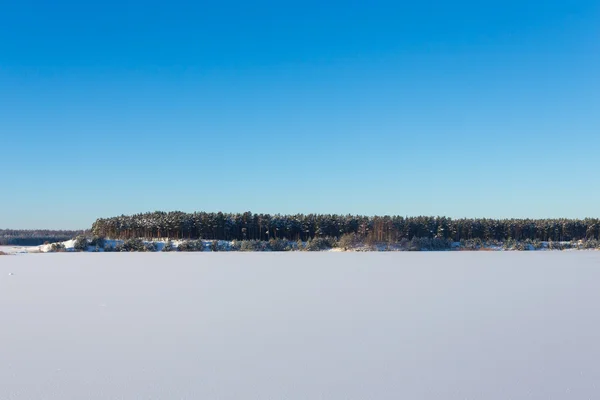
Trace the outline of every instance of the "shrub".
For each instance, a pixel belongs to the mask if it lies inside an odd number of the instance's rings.
[[[410,241],[406,238],[402,238],[398,243],[398,247],[402,250],[408,250],[410,245]]]
[[[229,242],[225,241],[217,241],[217,250],[215,251],[221,251],[221,252],[230,250],[230,246]]]
[[[165,242],[164,246],[161,251],[164,252],[168,252],[173,251],[173,245],[171,241],[172,240],[167,240],[167,242]]]
[[[503,243],[503,248],[506,250],[514,250],[516,246],[516,242],[514,239],[510,238]]]
[[[93,246],[100,248],[104,248],[105,244],[105,238],[103,237],[97,236],[93,236],[89,243],[92,247]]]
[[[74,247],[75,251],[81,252],[82,251],[87,251],[88,245],[88,239],[84,236],[77,236],[74,243]]]
[[[146,251],[146,247],[144,243],[141,239],[137,238],[133,238],[135,239],[130,239],[125,241],[122,246],[120,251],[131,252],[142,252]]]
[[[145,243],[145,251],[150,252],[156,252],[157,250],[157,244],[154,242],[147,242],[149,243]]]
[[[534,250],[536,249],[536,245],[532,240],[528,239],[524,240],[515,242],[514,247],[515,250],[520,251],[529,251]],[[540,242],[540,246],[541,248],[541,244]]]
[[[177,246],[178,251],[185,252],[192,252],[203,251],[204,249],[204,245],[202,241],[200,240],[190,240],[180,243],[178,247]],[[162,249],[164,250],[162,251],[170,251],[168,250]],[[167,245],[168,244],[165,244],[165,249]]]
[[[484,247],[484,243],[483,242],[480,238],[475,238],[477,239],[466,239],[468,240],[462,239],[460,242],[460,247],[461,249],[470,250],[478,250]]]
[[[421,240],[415,236],[413,236],[408,246],[408,250],[411,251],[420,251],[421,249]]]
[[[452,245],[452,241],[449,239],[437,238],[435,238],[430,240],[430,250],[438,251],[451,249]]]
[[[563,250],[569,247],[571,246],[567,246],[567,244],[559,242],[554,242],[550,241],[548,244],[549,249],[556,250]]]
[[[427,251],[432,250],[432,239],[431,239],[427,237],[421,237],[423,238],[419,238],[420,245],[419,246],[421,251]]]
[[[243,242],[242,240],[240,247],[240,251],[264,251],[268,250],[267,242],[264,242],[256,240],[244,240]]]
[[[240,243],[240,251],[253,251],[255,250],[252,244],[252,241],[246,240],[242,240]]]
[[[330,238],[315,238],[313,239],[308,241],[306,246],[306,250],[309,251],[319,251],[331,249],[335,244],[335,240],[334,240]]]
[[[51,245],[50,252],[65,252],[66,250],[65,245],[62,243],[54,243]]]
[[[399,242],[399,245],[402,250],[415,251],[440,251],[452,249],[453,243],[450,239],[439,238],[420,237],[422,238],[413,237],[410,241],[404,239]],[[461,241],[460,246],[469,249],[476,249],[475,244],[468,241]]]
[[[522,251],[529,250],[529,246],[525,243],[521,241],[520,241],[518,242],[517,242],[514,248],[519,251]]]
[[[339,247],[346,251],[352,249],[353,249],[359,246],[361,242],[360,239],[356,233],[349,233],[341,236],[337,243],[338,247]]]
[[[279,252],[280,251],[285,251],[288,244],[287,240],[279,239],[270,239],[269,242],[268,246],[271,251]]]

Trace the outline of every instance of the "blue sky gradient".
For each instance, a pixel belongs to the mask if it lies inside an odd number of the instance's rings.
[[[3,5],[0,14],[0,161],[1,180],[0,228],[86,228],[98,217],[157,210],[292,213],[443,215],[454,217],[583,217],[600,215],[600,4],[596,1],[509,1],[494,2],[466,1],[410,2],[199,2],[107,1],[102,3],[21,1]]]

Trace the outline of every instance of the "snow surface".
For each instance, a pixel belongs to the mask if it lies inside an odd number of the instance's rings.
[[[0,246],[0,251],[1,251],[7,254],[23,254],[31,252],[39,252],[39,246]]]
[[[435,399],[600,399],[600,329],[599,252],[573,252],[231,253],[63,253],[0,257],[0,399]]]
[[[64,245],[66,250],[69,251],[74,251],[75,239],[73,239],[63,242],[59,242]],[[52,244],[46,244],[44,245],[37,246],[37,248],[42,252],[49,252],[51,249]]]

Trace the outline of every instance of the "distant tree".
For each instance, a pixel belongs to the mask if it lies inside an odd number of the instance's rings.
[[[93,236],[90,241],[89,245],[100,248],[104,248],[105,246],[105,237]]]
[[[361,242],[397,244],[404,240],[411,240],[415,237],[459,242],[463,240],[504,241],[510,238],[516,240],[563,241],[600,239],[600,220],[589,218],[584,220],[552,219],[455,219],[440,217],[418,216],[414,217],[386,216],[321,215],[311,214],[280,215],[256,214],[249,212],[235,214],[196,212],[192,214],[177,212],[157,212],[97,219],[92,226],[92,233],[97,236],[123,240],[134,238],[154,238],[222,240],[231,241],[285,239],[306,242],[310,239],[329,237],[339,238],[348,234],[356,234]]]
[[[122,246],[122,251],[131,252],[142,252],[147,251],[147,248],[144,242],[139,238],[133,238],[125,241]]]
[[[80,235],[75,239],[74,246],[75,251],[79,251],[79,252],[83,251],[87,251],[88,245],[88,240],[86,236]]]
[[[85,235],[89,233],[88,231],[62,230],[26,230],[4,229],[0,229],[0,245],[32,246],[67,241],[79,235]]]

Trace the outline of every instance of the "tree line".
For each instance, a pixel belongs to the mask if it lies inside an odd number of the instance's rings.
[[[580,219],[501,219],[471,218],[455,219],[444,217],[420,216],[415,217],[342,215],[330,214],[297,214],[293,215],[240,213],[176,212],[156,212],[96,219],[91,229],[92,235],[117,239],[145,238],[150,239],[166,238],[177,239],[240,240],[267,241],[273,239],[281,239],[305,241],[324,237],[339,238],[347,234],[354,235],[366,241],[394,243],[415,238],[443,239],[458,242],[465,240],[479,239],[485,241],[525,240],[550,241],[594,240],[600,239],[600,220],[592,218]]]
[[[5,229],[0,229],[0,245],[17,246],[33,246],[40,245],[46,242],[60,242],[69,240],[76,236],[86,232],[81,230],[27,230]]]

